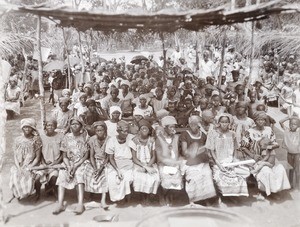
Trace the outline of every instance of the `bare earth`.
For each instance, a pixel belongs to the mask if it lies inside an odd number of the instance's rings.
[[[160,207],[156,201],[150,206],[142,206],[135,201],[123,207],[119,207],[114,204],[110,204],[110,209],[106,211],[99,207],[100,198],[94,198],[96,202],[91,202],[88,194],[85,195],[86,201],[86,210],[81,216],[75,216],[72,211],[72,205],[76,203],[76,191],[67,191],[65,200],[67,201],[68,207],[66,211],[57,216],[51,215],[56,205],[55,197],[47,197],[42,189],[41,199],[35,204],[30,198],[23,201],[19,201],[15,199],[10,203],[6,205],[5,213],[10,217],[5,226],[96,226],[123,226],[121,227],[134,226],[140,220],[147,216],[166,210],[175,209],[183,206],[187,206],[186,199],[182,198],[179,200],[181,204],[175,207]],[[240,197],[227,203],[227,207],[217,208],[245,216],[252,220],[253,226],[288,227],[293,227],[300,226],[300,191],[291,190],[289,191],[280,193],[280,200],[269,199],[261,201],[253,197]],[[2,183],[4,198],[6,202],[12,197],[9,187],[9,181],[10,169],[13,164],[13,154],[12,147],[13,141],[20,133],[20,118],[31,117],[37,120],[39,128],[41,128],[40,117],[40,108],[38,100],[33,99],[27,101],[21,111],[21,116],[16,117],[14,120],[7,121],[5,129],[6,137],[6,151],[4,157],[4,163],[2,171]],[[118,215],[118,222],[100,224],[93,220],[93,217],[102,214]],[[269,108],[269,114],[278,121],[285,116],[275,108]],[[279,160],[286,160],[286,152],[278,149],[277,154]],[[282,133],[277,124],[276,134],[278,142],[282,143]],[[47,110],[53,108],[47,103]]]

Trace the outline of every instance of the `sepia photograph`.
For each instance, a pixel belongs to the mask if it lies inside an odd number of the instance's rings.
[[[15,227],[199,227],[300,227],[300,0],[0,0],[0,226]]]

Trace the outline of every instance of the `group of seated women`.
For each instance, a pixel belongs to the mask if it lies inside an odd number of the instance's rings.
[[[148,200],[152,196],[157,195],[161,204],[171,204],[174,200],[172,193],[180,191],[186,193],[189,199],[190,203],[207,201],[212,198],[219,198],[220,202],[225,196],[249,196],[247,180],[251,177],[256,179],[258,188],[266,196],[291,188],[285,168],[275,160],[275,149],[279,147],[271,127],[265,126],[268,118],[265,112],[261,111],[255,113],[252,121],[234,117],[227,113],[221,113],[214,117],[212,110],[204,110],[201,117],[193,115],[188,118],[188,127],[177,132],[177,120],[166,111],[161,111],[157,113],[158,122],[151,122],[141,118],[133,124],[120,118],[122,113],[120,107],[112,106],[110,112],[114,121],[96,121],[89,128],[89,134],[81,118],[74,116],[68,121],[68,129],[63,132],[57,130],[57,121],[51,118],[47,119],[43,133],[37,131],[35,119],[27,118],[21,120],[22,135],[16,138],[13,148],[14,152],[15,164],[11,169],[10,187],[14,196],[19,199],[34,195],[38,200],[40,196],[41,185],[45,184],[46,193],[58,193],[58,205],[52,214],[57,215],[65,210],[65,190],[77,188],[78,203],[73,213],[80,214],[84,212],[84,192],[97,193],[101,194],[101,207],[107,208],[107,193],[111,202],[130,201],[130,196],[134,193],[141,194],[144,200]],[[246,106],[241,103],[236,103],[236,113],[242,113]],[[93,136],[88,136],[92,132]]]

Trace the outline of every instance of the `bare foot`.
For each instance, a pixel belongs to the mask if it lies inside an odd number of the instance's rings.
[[[58,206],[52,213],[53,215],[57,215],[64,211],[65,211],[65,206]]]
[[[100,207],[101,205],[101,209],[102,207],[104,210],[108,210],[109,209],[109,205],[108,205],[105,203],[101,203]]]
[[[85,209],[84,205],[77,205],[76,209],[74,211],[75,214],[78,215],[82,214],[85,210]]]

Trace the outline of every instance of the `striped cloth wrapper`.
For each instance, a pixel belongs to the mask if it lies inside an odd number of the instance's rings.
[[[107,182],[105,174],[106,171],[104,167],[98,179],[96,180],[94,176],[94,171],[95,171],[90,163],[89,162],[86,166],[85,173],[84,172],[85,186],[85,191],[93,193],[106,193],[108,190]],[[95,159],[97,167],[98,168],[100,168],[100,165],[103,163],[101,162],[103,161]]]
[[[35,193],[34,185],[35,177],[34,179],[34,174],[28,171],[24,170],[18,170],[14,165],[11,169],[11,172],[9,186],[15,198],[20,199],[26,198],[27,197]]]

